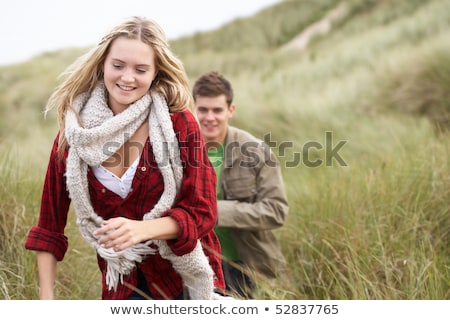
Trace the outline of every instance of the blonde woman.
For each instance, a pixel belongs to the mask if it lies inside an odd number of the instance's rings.
[[[57,262],[63,260],[69,243],[64,231],[70,204],[74,206],[80,231],[84,238],[96,250],[102,278],[102,299],[216,299],[224,288],[220,256],[220,246],[213,229],[217,221],[216,176],[206,153],[202,136],[192,112],[192,101],[186,75],[182,64],[169,49],[163,30],[152,20],[132,16],[111,30],[93,49],[74,63],[65,73],[65,79],[49,98],[47,109],[57,108],[59,128],[51,153],[44,185],[38,225],[32,227],[26,240],[25,248],[37,251],[40,299],[56,299],[54,289]]]

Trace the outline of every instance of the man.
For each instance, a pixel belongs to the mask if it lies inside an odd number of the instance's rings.
[[[218,219],[216,230],[222,249],[222,262],[227,289],[245,298],[251,298],[255,285],[255,278],[261,276],[272,280],[283,272],[285,260],[272,230],[284,225],[288,212],[288,204],[279,162],[267,145],[247,132],[229,125],[235,109],[233,102],[233,89],[229,81],[216,71],[203,74],[194,84],[193,91],[195,110],[205,139],[209,157],[216,170],[218,181]]]

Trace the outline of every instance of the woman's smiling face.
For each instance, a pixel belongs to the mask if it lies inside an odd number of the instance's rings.
[[[109,98],[108,102],[110,107],[116,115],[125,109],[131,104],[139,99],[147,93],[157,73],[155,62],[155,54],[153,48],[149,45],[139,40],[123,37],[119,37],[112,42],[103,66],[104,80],[108,93]]]

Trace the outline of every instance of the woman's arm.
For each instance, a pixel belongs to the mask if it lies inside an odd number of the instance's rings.
[[[56,262],[63,260],[68,247],[68,240],[64,233],[70,204],[70,199],[67,192],[64,174],[65,172],[65,162],[58,157],[58,135],[55,139],[51,152],[43,187],[38,225],[31,228],[25,242],[25,249],[37,251],[37,260],[39,276],[40,296],[41,299],[54,299],[54,286],[56,274]]]
[[[56,267],[57,261],[54,255],[48,252],[42,251],[37,251],[37,260],[39,276],[40,300],[51,300],[55,299],[54,292],[54,287],[56,275]]]
[[[175,239],[179,231],[179,227],[175,220],[169,217],[165,217],[149,220],[138,221],[121,217],[104,220],[102,227],[98,229],[93,233],[96,235],[100,235],[99,244],[105,245],[105,248],[114,248],[115,251],[123,250],[135,244],[149,240],[166,240]]]

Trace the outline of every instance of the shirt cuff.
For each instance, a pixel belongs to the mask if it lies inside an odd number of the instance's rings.
[[[68,248],[68,239],[64,234],[52,232],[37,226],[33,226],[29,232],[25,244],[25,248],[29,250],[41,251],[45,251],[53,254],[58,261],[62,261]]]
[[[168,240],[167,243],[172,250],[174,254],[179,256],[190,253],[194,250],[197,244],[197,230],[193,226],[194,222],[186,217],[186,214],[180,214],[175,210],[168,210],[171,212],[166,216],[168,216],[175,220],[179,227],[179,231],[176,239],[172,240]]]

